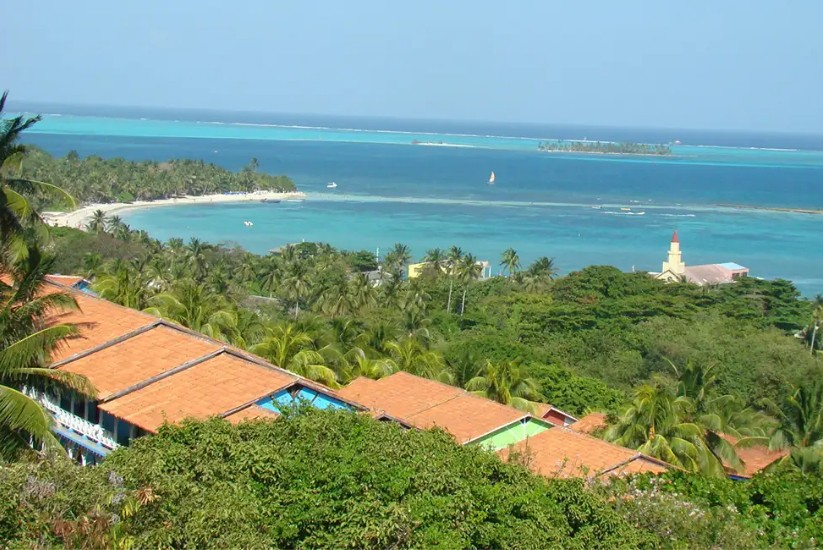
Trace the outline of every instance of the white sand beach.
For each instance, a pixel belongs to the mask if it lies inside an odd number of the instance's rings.
[[[131,209],[196,204],[226,203],[233,202],[258,202],[264,200],[272,201],[279,200],[304,200],[307,196],[301,191],[288,192],[262,191],[247,193],[200,195],[150,201],[136,201],[128,203],[107,203],[84,205],[77,209],[69,212],[44,212],[43,217],[47,224],[54,226],[63,226],[79,228],[84,228],[96,210],[101,210],[109,215]]]

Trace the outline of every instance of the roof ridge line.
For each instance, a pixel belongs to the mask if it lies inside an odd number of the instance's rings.
[[[219,349],[197,358],[183,363],[159,374],[139,382],[120,391],[114,393],[103,399],[99,400],[100,403],[107,403],[133,392],[144,388],[150,385],[216,357],[226,352],[225,348],[219,348]]]
[[[52,363],[48,368],[53,369],[58,369],[65,365],[126,341],[149,331],[157,327],[162,324],[162,319],[157,319],[152,322],[107,341],[63,359]],[[75,326],[83,323],[74,323]]]
[[[447,399],[443,401],[438,402],[416,412],[406,417],[409,420],[418,415],[458,398],[464,396],[459,394],[458,395],[454,395]]]

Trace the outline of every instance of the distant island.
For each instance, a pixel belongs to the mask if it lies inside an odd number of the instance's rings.
[[[639,155],[645,155],[664,156],[672,154],[671,148],[667,145],[661,144],[649,144],[625,142],[621,143],[614,142],[563,140],[541,142],[538,146],[539,151],[552,152],[579,153],[610,154]]]

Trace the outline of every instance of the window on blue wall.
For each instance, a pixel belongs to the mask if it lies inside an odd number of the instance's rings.
[[[113,435],[115,435],[115,439],[119,445],[126,445],[130,442],[131,429],[131,425],[123,420],[119,420],[117,424],[117,433]]]
[[[88,405],[88,416],[86,419],[90,422],[96,424],[100,421],[100,412],[97,405],[97,401],[89,401]]]
[[[114,417],[109,414],[104,412],[100,412],[100,424],[103,428],[113,434],[114,428]]]
[[[75,393],[74,402],[74,407],[71,412],[76,415],[81,417],[85,417],[85,412],[86,400],[84,396]]]
[[[59,406],[64,410],[69,412],[72,410],[71,405],[71,392],[67,390],[61,390],[60,395]]]

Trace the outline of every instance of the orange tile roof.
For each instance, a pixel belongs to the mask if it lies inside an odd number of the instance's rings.
[[[59,365],[58,369],[86,376],[98,391],[97,399],[103,399],[195,359],[219,351],[220,345],[205,338],[198,337],[169,326],[158,325],[139,334],[88,355]]]
[[[502,459],[507,460],[513,451],[519,453],[533,472],[548,477],[590,477],[603,474],[612,475],[619,475],[627,473],[662,473],[670,468],[663,463],[639,453],[560,426],[556,426],[498,452]]]
[[[442,428],[452,434],[460,444],[465,444],[479,437],[490,433],[501,427],[509,425],[527,416],[524,412],[518,410],[484,398],[465,393],[454,398],[405,418],[413,425],[422,429],[430,428],[436,426]]]
[[[573,430],[581,433],[590,434],[607,426],[607,415],[599,412],[594,412],[583,417],[568,427]]]
[[[235,424],[239,423],[245,420],[266,419],[275,419],[279,417],[279,415],[273,411],[266,409],[255,404],[254,404],[237,411],[224,417],[232,423]]]
[[[730,465],[726,464],[725,466],[727,470],[741,477],[751,477],[775,462],[788,455],[788,450],[770,450],[767,446],[761,445],[749,447],[736,447],[737,455],[743,463],[744,467],[742,472],[735,471]],[[721,436],[733,445],[737,444],[738,439],[728,434],[721,434]]]
[[[359,378],[337,392],[342,396],[370,408],[377,417],[384,413],[418,428],[425,429],[437,426],[451,433],[459,443],[464,444],[527,416],[524,412],[469,393],[459,388],[400,371],[376,381]]]
[[[149,431],[155,431],[165,421],[173,423],[189,417],[202,419],[214,415],[221,414],[243,404],[248,403],[297,382],[298,378],[255,364],[231,354],[226,352],[110,401],[99,405],[100,409]]]
[[[552,409],[552,405],[545,403],[537,403],[535,408],[536,408],[534,415],[540,418],[544,418]]]
[[[357,402],[362,403],[364,399],[368,399],[371,393],[376,390],[376,385],[377,381],[366,377],[361,376],[352,380],[345,386],[337,390],[337,394],[347,399]]]
[[[93,297],[81,292],[57,286],[46,285],[45,292],[56,292],[61,291],[71,295],[77,302],[79,310],[63,312],[52,315],[46,321],[51,324],[62,323],[71,323],[78,326],[79,336],[69,339],[53,353],[52,362],[59,362],[79,353],[87,351],[157,321],[156,317],[111,303],[103,299]]]
[[[339,393],[345,397],[374,410],[383,411],[395,417],[406,418],[460,395],[466,394],[465,390],[416,376],[400,371],[371,383],[358,382],[352,390],[342,389]]]

